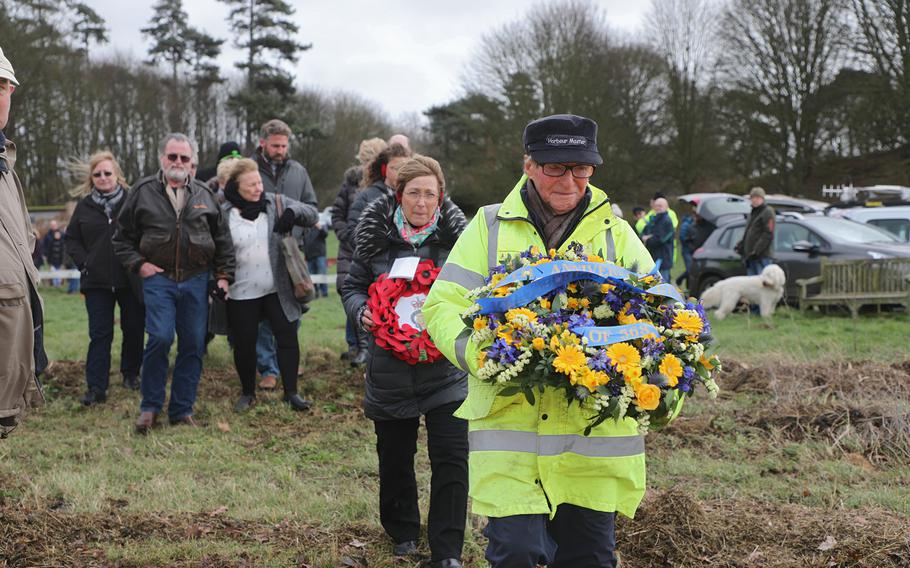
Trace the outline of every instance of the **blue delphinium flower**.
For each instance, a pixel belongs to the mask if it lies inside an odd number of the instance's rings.
[[[568,245],[567,249],[573,251],[575,254],[580,255],[584,254],[584,249],[583,245],[577,242],[573,242]]]
[[[613,311],[618,313],[623,307],[623,302],[617,290],[614,289],[605,294],[604,298],[604,302],[608,304]]]
[[[702,332],[703,335],[711,335],[711,326],[706,314],[704,307],[701,303],[687,303],[686,306],[687,309],[691,309],[697,312],[702,321],[703,325]]]
[[[631,298],[628,303],[629,307],[626,311],[626,315],[631,315],[637,318],[642,318],[642,314],[641,311],[645,304],[645,301],[639,297]]]
[[[591,369],[597,371],[603,371],[605,372],[609,370],[612,364],[610,359],[606,354],[606,350],[600,349],[596,354],[588,358],[588,364]]]
[[[655,358],[663,354],[665,348],[662,342],[650,339],[644,339],[642,344],[641,351],[643,355]]]
[[[690,392],[692,388],[692,384],[696,376],[696,372],[694,368],[690,366],[685,366],[683,370],[683,376],[679,379],[677,387],[681,392]]]
[[[497,338],[487,351],[487,358],[498,362],[507,365],[514,363],[516,361],[518,354],[518,350],[514,347],[509,345],[507,341],[501,338]]]
[[[569,325],[569,329],[574,331],[576,328],[583,327],[594,326],[595,322],[589,317],[585,315],[579,314],[572,314],[568,320]]]

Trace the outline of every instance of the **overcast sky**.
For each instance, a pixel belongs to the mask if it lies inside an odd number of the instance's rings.
[[[534,5],[527,0],[325,0],[315,1],[289,0],[296,8],[294,19],[300,28],[298,39],[301,43],[312,43],[313,47],[302,54],[296,67],[297,86],[312,86],[329,91],[342,90],[353,92],[377,104],[394,118],[406,113],[420,113],[433,105],[451,101],[459,95],[458,80],[465,63],[476,48],[482,35],[518,18]],[[85,0],[107,20],[111,43],[102,53],[114,50],[140,59],[145,57],[148,43],[139,31],[151,19],[153,0]],[[228,39],[219,62],[224,71],[230,71],[239,54],[232,46],[225,18],[227,7],[215,0],[183,0],[191,24],[216,37]],[[600,0],[591,4],[602,8],[611,27],[631,33],[638,28],[649,3],[645,0]]]

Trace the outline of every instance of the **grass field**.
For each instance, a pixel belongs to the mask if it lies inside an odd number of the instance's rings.
[[[238,417],[230,409],[240,389],[225,341],[219,337],[211,346],[196,408],[204,428],[163,427],[142,438],[131,433],[138,406],[137,394],[122,389],[114,375],[108,404],[91,410],[80,407],[87,324],[81,297],[45,290],[48,353],[56,362],[46,383],[49,403],[0,446],[0,566],[417,566],[417,561],[395,560],[378,521],[376,464],[372,424],[360,412],[362,375],[339,362],[345,320],[336,296],[315,301],[300,330],[306,372],[302,387],[317,403],[313,413],[295,414],[267,393],[250,413]],[[742,313],[714,323],[717,349],[727,363],[718,401],[695,398],[668,429],[648,436],[649,492],[635,520],[621,519],[617,532],[625,566],[909,566],[910,562],[910,363],[906,350],[909,316],[902,314],[869,315],[855,319],[780,310],[772,330]],[[465,552],[466,566],[482,566],[483,519],[471,516]],[[418,453],[422,498],[427,494],[429,470],[425,453]]]

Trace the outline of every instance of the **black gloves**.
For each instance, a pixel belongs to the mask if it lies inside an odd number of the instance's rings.
[[[294,226],[296,220],[296,216],[293,211],[286,208],[278,220],[275,222],[274,229],[274,233],[287,233],[291,231]]]
[[[222,301],[226,301],[226,291],[221,288],[217,285],[217,281],[213,280],[210,280],[208,285],[209,289],[209,295],[214,299]]]

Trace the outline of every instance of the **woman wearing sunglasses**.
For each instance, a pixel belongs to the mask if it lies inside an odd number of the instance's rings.
[[[115,257],[111,241],[128,186],[117,161],[110,151],[101,151],[93,154],[87,163],[72,163],[69,168],[82,180],[70,194],[83,198],[78,202],[68,226],[65,238],[67,252],[81,272],[81,290],[84,295],[88,317],[90,342],[86,359],[87,392],[82,399],[83,405],[90,406],[106,401],[111,359],[111,348],[114,335],[114,316],[115,304],[119,304],[122,339],[120,368],[124,387],[138,391],[144,332],[144,309],[138,298],[129,274]]]

